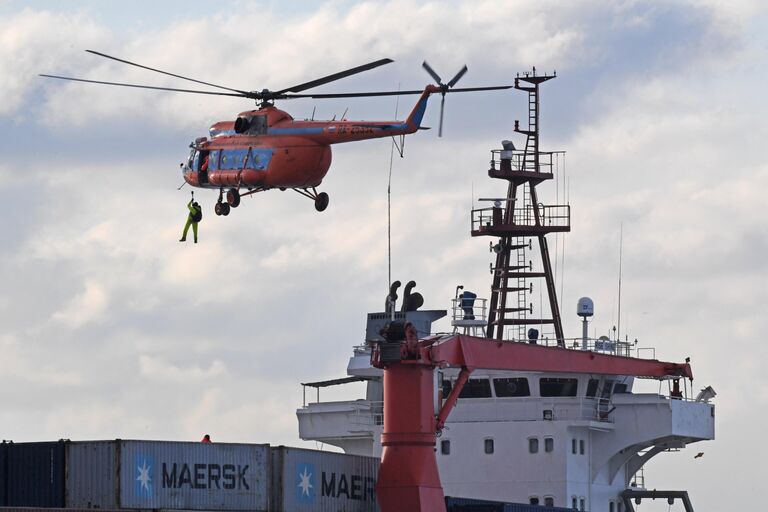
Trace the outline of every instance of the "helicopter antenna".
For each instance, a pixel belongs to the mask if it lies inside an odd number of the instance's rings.
[[[345,119],[345,117],[348,111],[348,107],[347,107],[342,115],[340,119],[342,121],[346,120]]]
[[[313,106],[312,117],[311,115],[311,120],[314,121],[315,116],[316,106]]]
[[[387,192],[387,228],[388,250],[388,282],[387,286],[391,286],[392,281],[391,276],[391,199],[391,186],[393,163],[395,144],[395,140],[393,137],[391,145]],[[397,96],[395,110],[395,119],[397,118],[399,106],[399,96]],[[398,91],[400,88],[400,84],[398,84]]]

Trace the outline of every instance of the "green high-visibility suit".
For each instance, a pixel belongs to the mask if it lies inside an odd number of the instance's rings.
[[[186,241],[186,236],[191,225],[192,227],[194,239],[194,243],[197,243],[198,239],[198,223],[194,219],[197,213],[201,212],[201,207],[194,204],[194,198],[187,205],[190,212],[187,219],[183,232],[182,238],[179,240],[182,242]]]

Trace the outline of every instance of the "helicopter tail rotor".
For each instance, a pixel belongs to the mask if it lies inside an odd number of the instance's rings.
[[[440,77],[425,60],[422,65],[422,66],[435,81],[440,88],[441,92],[441,101],[438,136],[442,137],[444,113],[445,97],[446,93],[450,91],[469,69],[465,64],[459,71],[447,84],[443,83]]]

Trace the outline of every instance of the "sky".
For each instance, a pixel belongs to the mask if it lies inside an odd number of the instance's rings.
[[[177,87],[185,83],[84,53],[92,49],[184,75],[248,90],[278,89],[384,57],[395,63],[316,89],[317,93],[423,87],[430,79],[420,66],[425,58],[444,78],[469,65],[461,86],[510,84],[519,71],[558,71],[542,90],[542,148],[567,151],[557,183],[542,185],[543,202],[570,201],[572,232],[556,240],[556,272],[567,337],[580,335],[576,299],[588,295],[596,302],[592,333],[606,335],[617,322],[619,234],[623,230],[621,330],[666,361],[692,360],[696,390],[711,384],[717,392],[716,440],[657,457],[645,468],[648,487],[688,489],[699,510],[723,510],[751,506],[763,481],[768,392],[762,373],[768,350],[759,333],[768,330],[768,237],[765,99],[768,11],[761,1],[417,1],[319,2],[169,1],[122,4],[93,1],[50,2],[0,0],[0,210],[5,221],[0,230],[0,437],[17,441],[122,438],[196,440],[208,432],[214,440],[314,446],[298,440],[295,412],[303,400],[299,383],[344,376],[351,347],[363,341],[366,312],[380,310],[387,292],[387,182],[391,141],[376,140],[333,147],[333,166],[321,186],[332,198],[328,210],[318,215],[309,201],[291,192],[270,192],[247,199],[226,218],[213,216],[214,192],[197,192],[205,211],[198,245],[178,243],[189,195],[178,170],[191,142],[216,121],[231,120],[254,104],[236,99],[131,90],[41,79],[39,73]],[[526,98],[517,91],[448,96],[444,138],[425,130],[407,138],[404,158],[395,157],[392,169],[392,278],[415,281],[429,309],[446,309],[458,283],[487,297],[490,286],[488,240],[469,237],[471,199],[503,195],[503,186],[486,177],[490,151],[511,138],[514,119],[526,119]],[[295,100],[277,105],[296,117],[374,119],[404,118],[413,97],[317,101]],[[439,109],[433,98],[423,124],[436,128]]]

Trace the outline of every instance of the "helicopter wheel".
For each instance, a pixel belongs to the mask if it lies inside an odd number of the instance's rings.
[[[230,205],[226,203],[221,202],[217,202],[214,209],[217,216],[227,216],[230,212]]]
[[[239,206],[241,199],[240,195],[239,190],[233,188],[226,191],[226,200],[229,206],[235,208]]]
[[[315,207],[318,212],[324,211],[327,207],[329,203],[329,197],[327,193],[321,192],[316,196],[315,201]]]

